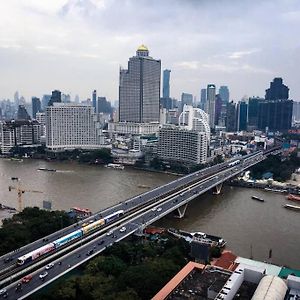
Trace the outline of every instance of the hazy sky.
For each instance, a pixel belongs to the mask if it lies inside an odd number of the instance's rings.
[[[141,44],[148,45],[151,56],[162,61],[162,68],[171,69],[171,96],[179,99],[182,92],[189,92],[199,97],[199,91],[209,83],[229,86],[232,100],[238,101],[245,95],[253,95],[264,96],[265,91],[273,77],[283,77],[284,83],[290,87],[290,98],[300,101],[299,73],[300,69],[300,0],[130,0],[1,0],[0,5],[0,99],[11,98],[16,90],[29,101],[31,96],[40,96],[57,88],[73,97],[77,94],[83,99],[90,97],[93,89],[97,89],[99,95],[105,96],[112,101],[118,99],[119,66],[127,67],[128,58],[134,55],[137,47]]]

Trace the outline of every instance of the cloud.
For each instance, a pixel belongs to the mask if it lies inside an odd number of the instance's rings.
[[[231,59],[239,59],[245,56],[252,55],[250,54],[256,53],[260,51],[260,49],[249,49],[251,50],[237,51],[233,52],[227,56]]]
[[[0,99],[10,97],[17,88],[29,99],[33,94],[40,95],[58,86],[88,98],[93,88],[103,91],[109,99],[118,99],[118,89],[119,65],[127,66],[128,58],[134,55],[139,44],[144,43],[149,47],[151,56],[161,60],[163,68],[171,68],[172,97],[179,97],[183,89],[197,95],[200,87],[210,82],[229,85],[232,91],[232,97],[238,99],[245,94],[263,94],[274,74],[282,77],[289,86],[293,98],[300,98],[300,92],[297,81],[300,64],[297,53],[299,45],[297,38],[299,29],[300,4],[299,0],[233,0],[229,1],[217,0],[188,1],[174,0],[41,0],[10,0],[0,2],[0,61],[3,73],[10,74],[0,85]],[[14,74],[20,74],[21,80]]]

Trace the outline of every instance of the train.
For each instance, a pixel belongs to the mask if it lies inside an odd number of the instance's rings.
[[[123,215],[124,215],[124,210],[119,210],[103,218],[86,225],[81,228],[70,233],[50,243],[32,251],[22,256],[17,259],[17,265],[21,266],[40,257],[65,245],[76,239],[78,239],[84,236],[94,230],[106,224],[107,224]]]
[[[236,161],[229,163],[228,166],[231,167],[239,164],[240,162],[240,160],[236,160]]]

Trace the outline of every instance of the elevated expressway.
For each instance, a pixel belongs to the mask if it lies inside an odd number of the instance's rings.
[[[0,258],[1,263],[0,268],[0,287],[7,289],[7,299],[23,299],[88,260],[97,255],[108,247],[134,233],[139,233],[148,225],[175,210],[180,218],[184,215],[188,202],[209,190],[215,187],[216,193],[220,192],[223,182],[237,175],[266,158],[261,150],[252,154],[201,170],[180,178],[160,187],[154,189],[145,193],[119,203],[96,214],[85,220],[23,247],[16,252],[9,253]],[[22,267],[16,266],[16,258],[37,248],[45,244],[45,238],[47,243],[52,241],[73,231],[82,226],[82,222],[98,219],[120,209],[124,210],[124,216],[96,230],[90,234],[65,246],[57,251],[51,253]],[[22,277],[29,274],[33,275],[31,281],[20,286],[23,287],[16,290],[17,285]],[[45,269],[45,265],[51,262],[55,266],[48,271],[48,275],[42,280],[38,277]],[[9,264],[4,264],[4,258],[15,257]],[[121,227],[126,227],[126,231],[120,232]],[[266,155],[273,154],[270,150]],[[108,230],[111,234],[107,235]],[[278,151],[277,147],[274,151]]]

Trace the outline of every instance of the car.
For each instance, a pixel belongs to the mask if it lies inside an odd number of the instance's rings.
[[[20,281],[17,285],[15,290],[17,291],[15,292],[18,292],[22,290],[22,284]]]
[[[1,296],[7,293],[7,291],[4,287],[4,289],[1,289],[0,292],[0,296]]]
[[[157,209],[158,212],[162,211],[162,208],[160,207],[158,208]]]
[[[49,274],[47,273],[49,272],[45,271],[38,276],[40,277],[38,278],[43,279]]]
[[[104,242],[104,240],[102,240],[98,242],[98,245],[102,245]]]
[[[154,212],[155,210],[156,212],[156,207],[155,207],[150,210]]]
[[[120,230],[120,232],[125,232],[126,231],[126,227],[123,226]]]
[[[86,255],[89,256],[92,254],[93,254],[94,250],[92,249],[88,251]]]
[[[27,282],[31,281],[32,277],[32,275],[28,275],[24,277],[23,277],[21,281],[23,283],[29,283]]]
[[[109,231],[105,234],[108,236],[112,235],[113,232],[111,231]]]
[[[47,265],[46,265],[45,269],[47,270],[52,268],[55,266],[53,265],[55,264],[51,263]]]
[[[4,259],[4,263],[7,263],[13,260],[13,257],[8,257]]]

